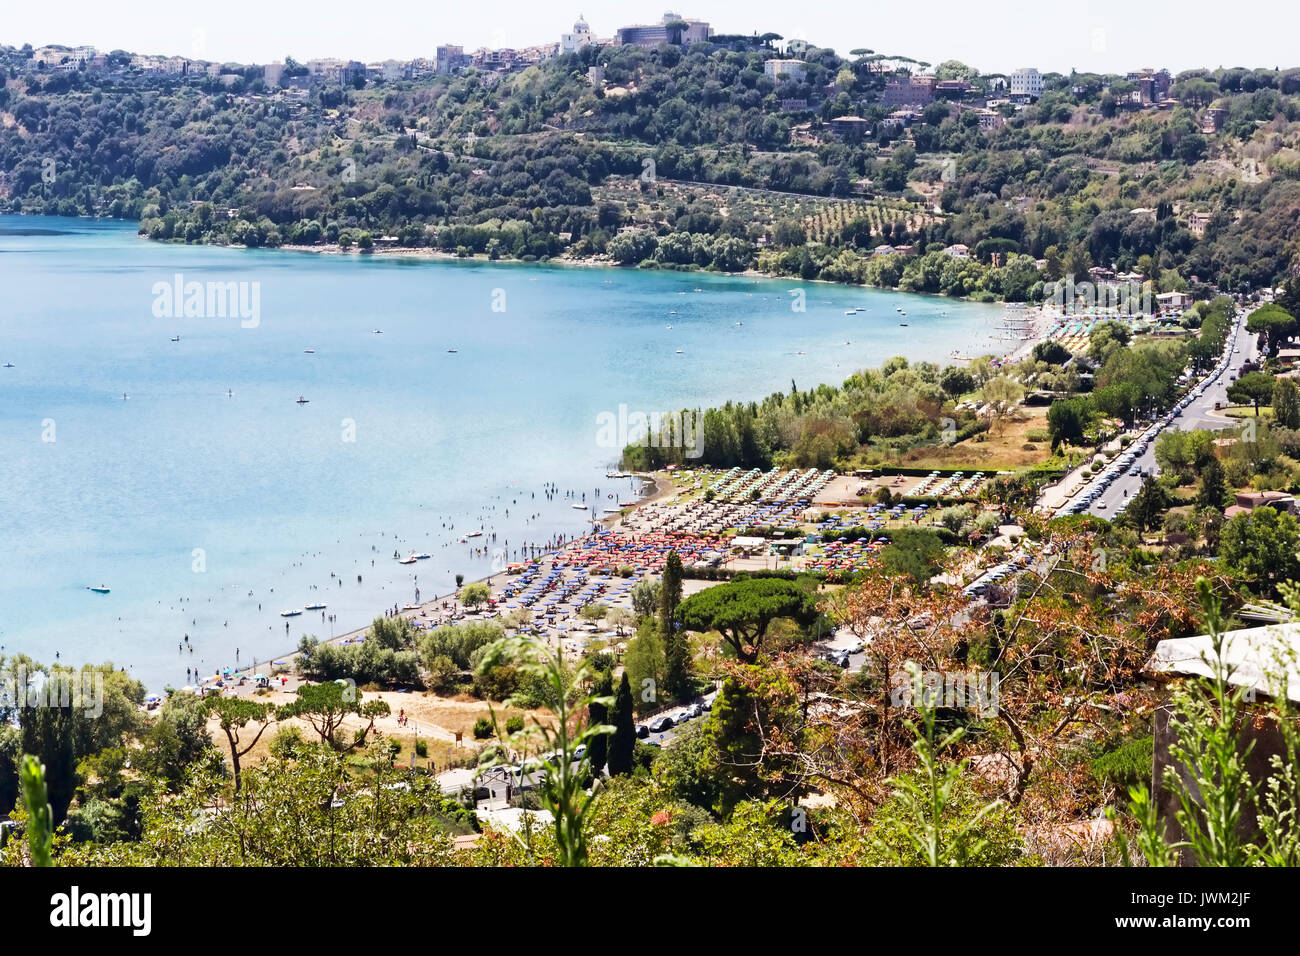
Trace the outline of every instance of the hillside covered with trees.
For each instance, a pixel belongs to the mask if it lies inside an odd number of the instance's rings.
[[[259,246],[337,244],[345,248],[426,247],[467,255],[540,259],[568,254],[666,268],[747,269],[981,298],[1034,299],[1041,281],[1086,276],[1093,265],[1140,273],[1165,290],[1209,282],[1230,293],[1280,283],[1300,243],[1300,70],[1201,70],[1178,75],[1160,106],[1133,107],[1133,82],[1118,76],[1046,74],[1044,95],[1032,104],[997,106],[998,122],[985,124],[967,103],[936,100],[900,124],[881,101],[884,85],[921,66],[908,58],[808,49],[801,78],[766,76],[763,61],[781,55],[772,35],[660,47],[594,46],[507,74],[477,69],[420,79],[268,90],[257,67],[218,79],[93,74],[40,69],[27,51],[0,47],[0,207],[11,212],[129,217],[152,239]],[[1002,79],[947,61],[933,73],[990,92]],[[868,135],[846,138],[832,124],[845,115],[864,119]],[[955,243],[969,247],[971,257],[954,261],[940,250]]]

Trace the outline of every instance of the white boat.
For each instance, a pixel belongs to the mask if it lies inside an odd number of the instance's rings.
[[[414,554],[414,557],[418,560],[431,559],[431,554],[422,552]]]
[[[324,603],[315,602],[317,603],[310,603],[303,606],[307,610],[321,610],[325,609],[327,605]]]
[[[418,560],[413,553],[407,556],[407,557],[399,559],[399,563],[402,564],[407,565],[415,563]]]
[[[101,585],[99,586],[87,586],[87,589],[93,592],[103,594],[110,593],[110,589],[106,586]]]
[[[479,530],[475,530],[466,533],[465,537],[470,538],[482,536],[483,532]]]
[[[288,609],[280,612],[281,616],[286,618],[301,615],[304,611],[301,609]]]
[[[315,354],[316,350],[312,348],[307,348],[309,349],[304,349],[304,353],[307,354]]]
[[[374,334],[382,334],[383,330],[379,329],[373,329],[372,332]]]

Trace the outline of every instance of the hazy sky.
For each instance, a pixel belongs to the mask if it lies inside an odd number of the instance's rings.
[[[1080,0],[1076,3],[1017,0],[919,0],[879,3],[818,0],[693,0],[672,8],[656,2],[485,0],[457,3],[431,0],[221,0],[215,4],[185,0],[133,0],[121,5],[95,0],[58,0],[40,3],[10,0],[0,17],[0,41],[11,45],[57,43],[246,63],[333,56],[369,61],[432,55],[436,43],[460,43],[468,51],[481,46],[526,46],[558,39],[582,13],[598,37],[611,36],[619,25],[658,22],[665,9],[710,22],[718,33],[773,32],[833,47],[843,54],[859,46],[936,63],[943,59],[960,59],[986,72],[1004,72],[1021,65],[1059,71],[1121,72],[1145,66],[1182,70],[1198,66],[1300,66],[1295,40],[1300,14],[1295,0],[1263,0],[1238,6],[1207,2],[1143,2],[1139,0]]]

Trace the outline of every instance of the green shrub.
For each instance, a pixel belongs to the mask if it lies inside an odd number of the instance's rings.
[[[1154,743],[1151,736],[1125,742],[1111,751],[1092,760],[1089,765],[1094,776],[1098,781],[1122,788],[1139,784],[1150,779],[1152,771]]]
[[[297,757],[306,742],[301,729],[297,726],[289,725],[278,730],[268,745],[268,749],[271,756],[284,759],[291,759]]]
[[[522,790],[513,794],[510,799],[510,807],[536,811],[542,809],[542,806],[539,794],[534,790]]]
[[[508,718],[505,725],[506,732],[510,734],[518,733],[524,729],[524,717],[517,715]]]
[[[428,757],[428,748],[427,741],[423,739],[418,739],[415,743],[415,750],[417,757],[424,759]]]
[[[473,729],[473,734],[476,739],[486,739],[492,736],[494,732],[492,722],[489,718],[482,717],[476,720]]]
[[[1033,429],[1027,431],[1026,436],[1027,441],[1032,442],[1046,442],[1051,440],[1051,435],[1049,431],[1041,429]]]

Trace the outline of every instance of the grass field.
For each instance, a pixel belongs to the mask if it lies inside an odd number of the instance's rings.
[[[1046,430],[1046,408],[1022,408],[1017,411],[1015,418],[1010,418],[995,428],[969,439],[951,445],[941,444],[911,449],[887,464],[936,469],[968,467],[981,470],[1010,470],[1043,463],[1051,457],[1050,442],[1028,442],[1029,432]],[[1026,448],[1026,444],[1034,444],[1033,450]]]

